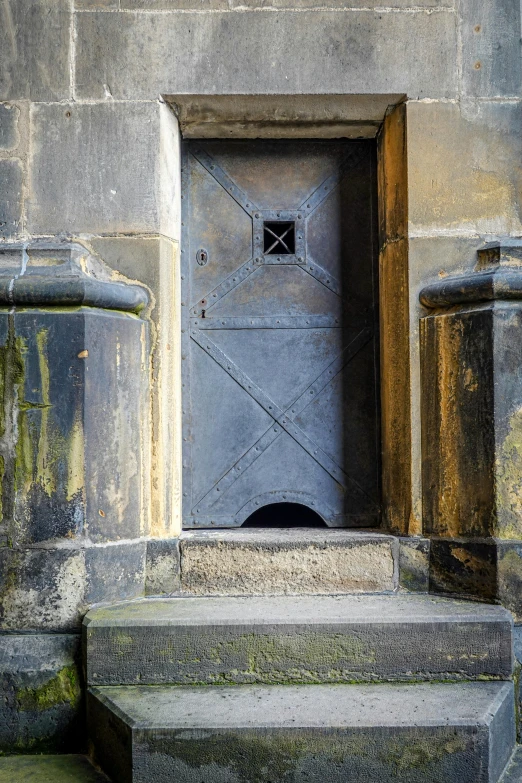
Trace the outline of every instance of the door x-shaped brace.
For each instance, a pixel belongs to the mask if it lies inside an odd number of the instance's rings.
[[[225,473],[215,486],[194,505],[195,513],[206,513],[284,431],[289,435],[345,490],[349,484],[351,489],[373,502],[354,478],[350,476],[296,424],[295,419],[335,377],[352,358],[372,339],[373,331],[364,327],[343,350],[287,409],[283,410],[238,367],[204,332],[211,328],[219,328],[218,319],[208,318],[208,311],[220,300],[254,273],[265,259],[253,256],[191,308],[192,315],[203,318],[193,321],[189,336],[261,406],[272,419],[272,424],[250,449]],[[342,181],[346,174],[367,156],[367,145],[353,145],[336,172],[322,182],[296,210],[296,217],[304,222]],[[200,148],[192,148],[191,153],[207,171],[248,215],[253,221],[260,217],[260,210],[208,153]],[[342,295],[340,282],[308,255],[303,260],[301,268],[338,296]],[[262,325],[257,321],[266,321],[265,327],[272,328],[284,320],[287,328],[291,326],[288,320],[296,327],[301,319],[295,316],[289,319],[252,319],[249,323],[236,324],[241,328]],[[223,326],[228,326],[228,321],[248,321],[244,318],[223,320]],[[312,321],[325,318],[331,323],[331,317],[314,317]],[[306,325],[316,325],[305,318]]]
[[[368,154],[367,145],[358,145],[354,144],[343,160],[337,171],[321,183],[297,209],[296,214],[304,223],[342,181],[349,171],[358,165]],[[260,210],[208,153],[199,147],[191,149],[191,153],[208,172],[246,213],[253,221],[260,215]],[[260,263],[268,262],[274,256],[258,257],[252,257],[211,291],[191,308],[192,315],[199,316],[213,306],[222,298],[259,268]],[[339,281],[312,258],[307,251],[306,258],[303,255],[301,268],[337,295],[341,295],[341,285]]]
[[[367,494],[354,479],[346,474],[333,459],[316,444],[294,421],[297,417],[372,338],[372,329],[363,328],[334,360],[327,366],[297,399],[284,411],[206,335],[196,327],[191,329],[191,338],[226,372],[258,403],[273,420],[271,425],[252,447],[236,462],[220,480],[194,507],[196,514],[208,511],[278,437],[285,431],[290,436],[345,490],[348,485],[369,500]]]

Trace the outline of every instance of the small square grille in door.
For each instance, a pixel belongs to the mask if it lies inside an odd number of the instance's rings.
[[[295,254],[295,226],[294,222],[265,221],[263,226],[264,242],[264,255],[291,255]]]

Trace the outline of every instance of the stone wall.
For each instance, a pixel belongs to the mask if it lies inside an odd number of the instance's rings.
[[[381,134],[381,267],[384,391],[384,506],[388,528],[409,535],[422,532],[422,484],[419,319],[425,312],[419,302],[419,291],[430,282],[475,267],[477,250],[492,238],[522,234],[520,5],[513,0],[389,0],[331,0],[320,5],[312,0],[4,0],[0,12],[0,243],[75,240],[103,270],[107,281],[140,284],[149,294],[149,307],[141,316],[150,329],[151,437],[143,447],[143,473],[150,490],[147,518],[128,546],[115,538],[89,549],[29,545],[22,553],[5,538],[0,546],[0,576],[4,589],[20,598],[1,629],[18,632],[74,631],[85,606],[121,595],[120,571],[143,586],[144,538],[171,538],[180,532],[180,466],[179,236],[180,232],[179,129],[173,106],[186,106],[190,95],[218,96],[207,112],[202,97],[188,113],[199,114],[193,130],[215,121],[214,112],[221,113],[220,135],[233,118],[236,134],[248,135],[253,120],[260,135],[278,135],[277,117],[285,117],[293,135],[330,135],[342,132],[351,137]],[[70,652],[60,650],[59,660],[48,679],[53,681]],[[99,574],[110,569],[114,583],[101,590]],[[263,116],[256,115],[250,96],[262,96]],[[74,694],[57,696],[69,716]],[[370,96],[380,96],[378,112]],[[56,592],[41,587],[56,584]]]
[[[118,274],[145,284],[152,293],[151,317],[154,327],[153,531],[160,536],[179,532],[179,462],[177,445],[180,409],[176,336],[179,216],[178,124],[169,106],[169,97],[182,94],[302,96],[341,95],[348,99],[363,95],[390,95],[390,104],[406,97],[404,148],[393,153],[403,155],[407,180],[404,236],[387,238],[388,254],[398,251],[390,246],[400,239],[409,256],[401,285],[409,291],[409,361],[404,365],[402,419],[410,424],[407,438],[393,425],[384,449],[402,464],[401,480],[385,481],[389,525],[403,532],[419,532],[422,527],[418,325],[418,292],[428,281],[475,264],[475,251],[489,238],[520,233],[521,149],[520,7],[510,0],[496,0],[485,5],[477,0],[395,0],[389,4],[357,0],[320,5],[294,0],[227,1],[223,0],[11,0],[2,5],[0,35],[0,181],[8,194],[0,216],[0,235],[7,240],[69,233],[85,244]],[[274,116],[274,99],[266,105],[266,117]],[[368,110],[360,109],[358,119],[369,120]],[[335,108],[328,113],[329,123],[335,121]]]

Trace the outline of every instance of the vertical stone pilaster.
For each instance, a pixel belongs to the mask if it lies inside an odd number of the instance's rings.
[[[2,250],[3,273],[0,277],[0,468],[2,519],[0,555],[0,631],[67,631],[77,629],[83,611],[92,603],[136,596],[144,592],[145,536],[149,535],[149,496],[146,479],[150,480],[148,449],[150,412],[148,324],[137,315],[148,304],[145,289],[104,279],[81,271],[92,267],[92,260],[83,248],[66,243],[62,246],[37,243],[32,246],[4,246]]]
[[[506,240],[486,245],[478,254],[479,260],[475,271],[464,276],[446,278],[421,290],[421,303],[431,311],[421,320],[421,341],[423,456],[423,504],[425,532],[432,537],[430,568],[430,586],[432,590],[501,601],[517,615],[521,613],[522,560],[520,556],[522,539],[522,240]]]

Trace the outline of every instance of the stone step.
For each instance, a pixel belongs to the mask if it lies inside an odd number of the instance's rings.
[[[82,755],[23,755],[21,756],[8,756],[0,757],[0,783],[111,783],[106,775],[94,768],[89,759]]]
[[[518,745],[515,749],[504,775],[502,776],[501,783],[522,783],[522,746]]]
[[[83,620],[88,683],[92,685],[173,684],[306,683],[400,680],[510,678],[513,667],[511,614],[501,607],[422,595],[306,596],[147,599],[94,609]]]
[[[88,716],[91,740],[99,763],[117,783],[313,783],[398,783],[497,783],[511,755],[515,739],[513,683],[484,682],[448,684],[256,686],[228,687],[118,686],[91,689],[88,696]]]
[[[393,536],[372,532],[302,528],[269,530],[264,529],[193,531],[185,531],[180,538],[181,572],[181,590],[197,595],[334,594],[379,592],[392,592],[398,588],[399,540]]]

